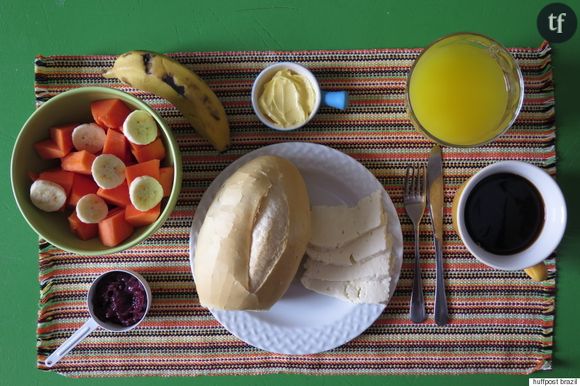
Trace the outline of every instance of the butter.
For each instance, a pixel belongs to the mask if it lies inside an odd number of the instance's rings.
[[[285,128],[301,124],[305,122],[309,117],[313,110],[315,102],[315,92],[309,80],[304,76],[287,69],[277,71],[272,79],[265,84],[258,101],[261,112],[274,122],[278,126]]]

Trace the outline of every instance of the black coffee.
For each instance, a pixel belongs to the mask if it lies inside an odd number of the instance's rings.
[[[533,243],[541,231],[544,223],[544,204],[540,194],[533,184],[521,176],[509,173],[498,173],[482,179],[472,190],[466,202],[465,211],[465,221],[467,230],[473,241],[489,252],[499,255],[511,255],[522,251]]]

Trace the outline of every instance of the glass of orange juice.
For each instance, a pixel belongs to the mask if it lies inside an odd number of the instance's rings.
[[[429,45],[416,60],[411,69],[407,82],[406,103],[408,114],[415,128],[434,141],[443,145],[455,147],[473,147],[488,143],[503,133],[513,124],[523,104],[524,86],[522,74],[514,59],[501,44],[485,36],[471,33],[456,33],[442,38]]]

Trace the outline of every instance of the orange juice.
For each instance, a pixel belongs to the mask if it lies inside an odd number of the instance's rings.
[[[497,60],[486,48],[467,41],[458,41],[450,42],[440,41],[426,50],[416,63],[409,82],[409,101],[414,115],[424,130],[443,143],[461,146],[475,145],[489,141],[507,128],[502,124],[508,111],[508,91],[504,74]]]

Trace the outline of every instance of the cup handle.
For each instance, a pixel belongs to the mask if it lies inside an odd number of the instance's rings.
[[[46,359],[44,364],[48,367],[52,367],[74,348],[79,343],[85,338],[100,325],[92,318],[90,318],[83,324],[84,325],[80,328],[60,346]]]
[[[326,106],[332,107],[341,110],[346,110],[348,103],[348,93],[345,91],[336,91],[332,92],[326,91],[321,91],[321,99],[322,103]]]
[[[543,261],[535,265],[524,269],[524,270],[529,277],[534,281],[540,282],[546,280],[548,276],[548,274],[546,266],[544,262]]]

